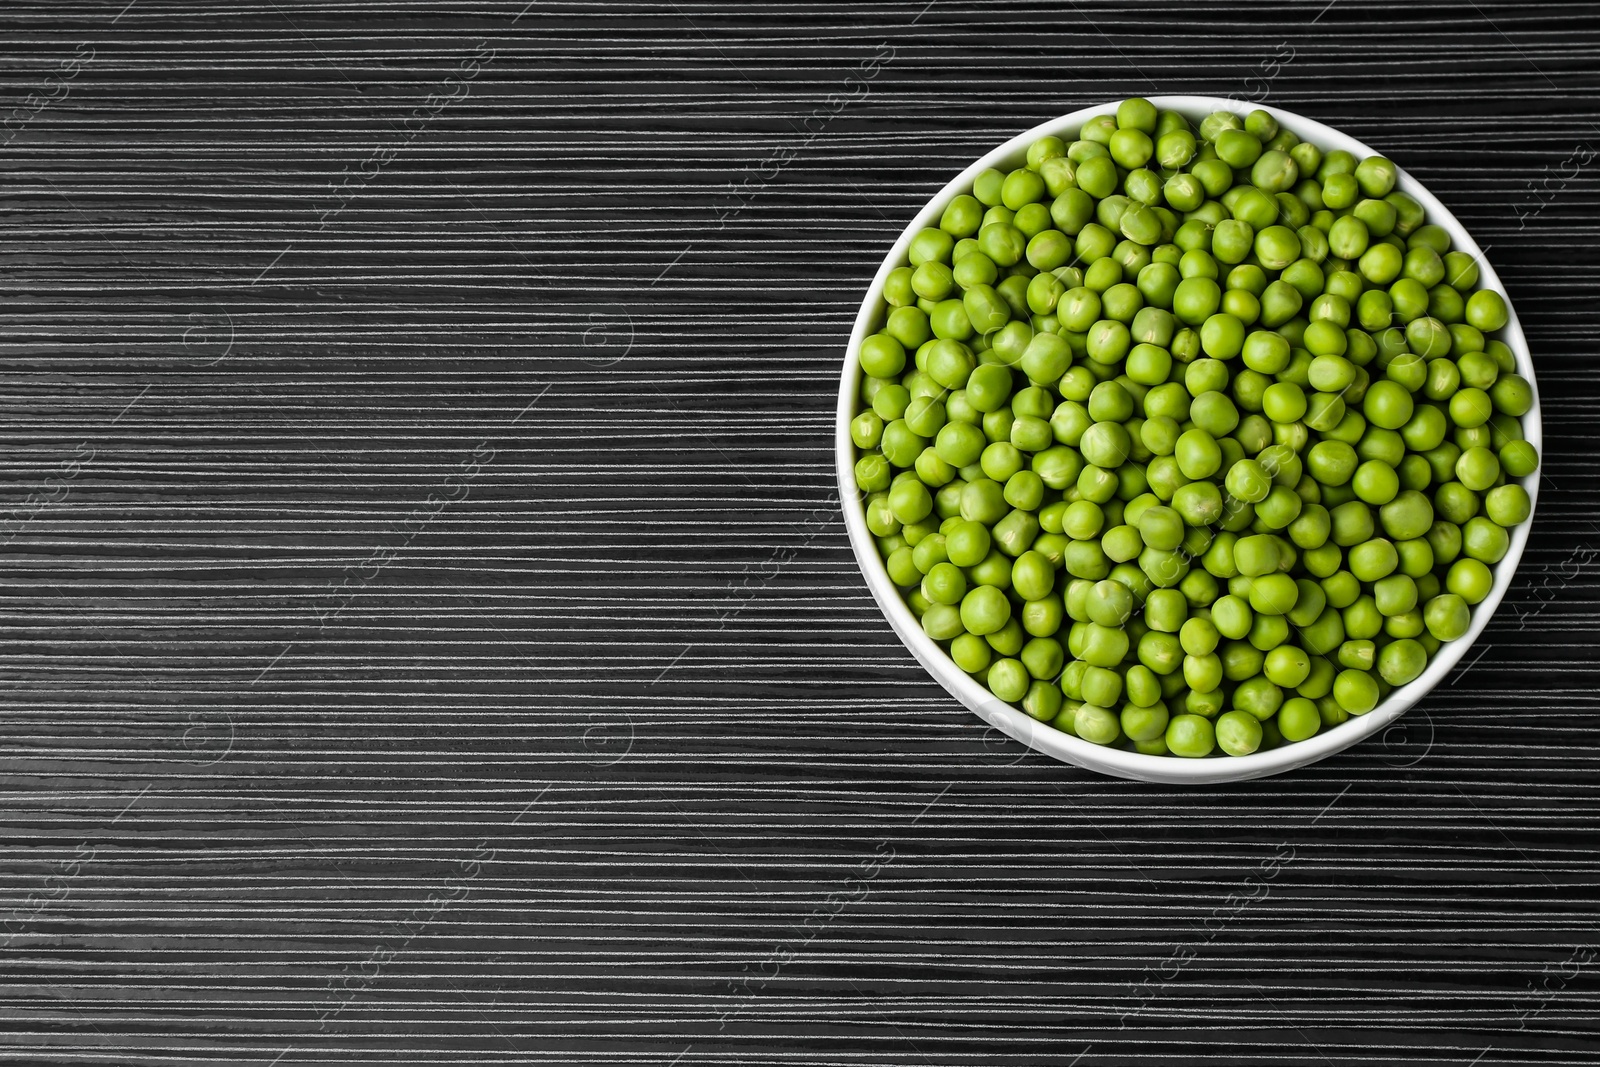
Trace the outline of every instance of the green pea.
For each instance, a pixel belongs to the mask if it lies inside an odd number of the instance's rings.
[[[1117,672],[1101,667],[1087,666],[1083,672],[1080,685],[1084,701],[1090,704],[1102,707],[1114,706],[1122,700],[1123,679]]]
[[[865,450],[877,447],[883,432],[884,420],[874,412],[866,411],[857,415],[850,424],[851,439],[857,448]]]
[[[987,168],[975,177],[973,195],[983,206],[990,207],[1001,204],[1001,191],[1006,173],[992,168]]]
[[[1342,441],[1332,440],[1323,440],[1312,446],[1308,452],[1305,463],[1307,471],[1319,482],[1326,486],[1338,486],[1346,484],[1354,474],[1358,461],[1354,448]]]
[[[964,632],[962,620],[958,609],[950,605],[933,604],[926,609],[920,620],[924,632],[931,638],[938,641],[952,640]]]
[[[1538,468],[1539,458],[1537,450],[1527,441],[1513,441],[1507,443],[1500,451],[1499,457],[1502,468],[1508,477],[1522,478],[1532,474]]]
[[[1200,326],[1219,309],[1221,298],[1221,289],[1211,277],[1185,277],[1175,288],[1172,299],[1174,317],[1190,326]]]
[[[1144,549],[1142,539],[1137,528],[1131,525],[1122,524],[1109,528],[1102,537],[1099,545],[1104,557],[1119,563],[1137,558]]]
[[[1140,663],[1129,668],[1123,678],[1128,703],[1134,707],[1146,709],[1154,708],[1161,703],[1163,693],[1159,676],[1149,668]],[[1166,724],[1166,708],[1162,707],[1162,733]],[[1124,719],[1124,732],[1133,738],[1134,732],[1128,730],[1126,719]]]
[[[1025,667],[1019,660],[1010,657],[997,660],[990,666],[986,683],[995,696],[1008,703],[1013,703],[1021,700],[1028,690],[1031,680]]]
[[[1012,562],[996,547],[982,560],[968,569],[969,584],[987,586],[1004,591],[1010,587]]]
[[[1458,594],[1452,592],[1436,595],[1427,602],[1424,609],[1424,618],[1428,632],[1441,641],[1455,640],[1465,635],[1471,624],[1471,615],[1468,601]]]
[[[1001,202],[1008,208],[1015,211],[1030,203],[1040,200],[1045,194],[1044,180],[1035,170],[1019,169],[1008,173],[1001,186]]]
[[[1489,394],[1496,410],[1513,417],[1520,417],[1531,408],[1533,400],[1531,384],[1519,374],[1509,373],[1500,376],[1489,390]]]
[[[1019,556],[1029,549],[1038,535],[1039,529],[1037,518],[1030,512],[1014,508],[994,526],[992,534],[995,545],[1005,554],[1014,558]]]
[[[1363,400],[1363,414],[1371,424],[1387,429],[1396,430],[1403,426],[1411,419],[1414,409],[1411,394],[1399,383],[1387,380],[1370,383]]]
[[[1311,224],[1302,224],[1294,231],[1300,243],[1302,256],[1314,263],[1321,264],[1327,260],[1331,251],[1327,239],[1322,230]]]
[[[1493,584],[1492,573],[1483,562],[1475,558],[1463,557],[1455,561],[1448,571],[1445,584],[1447,590],[1459,596],[1469,605],[1475,605],[1488,596]]]
[[[1294,544],[1303,549],[1316,549],[1327,543],[1332,530],[1330,511],[1320,504],[1311,503],[1304,506],[1301,512],[1288,526],[1288,533]]]
[[[1277,720],[1280,731],[1285,739],[1292,742],[1305,740],[1315,735],[1322,728],[1322,720],[1315,703],[1310,699],[1301,696],[1287,699],[1278,711]]]
[[[1257,503],[1255,507],[1257,521],[1274,530],[1283,530],[1294,522],[1304,507],[1303,499],[1293,490],[1283,485],[1275,485],[1271,490],[1267,498]]]
[[[1380,460],[1368,460],[1358,467],[1350,483],[1358,498],[1371,505],[1383,505],[1394,499],[1400,488],[1398,475],[1392,467]]]
[[[1383,648],[1378,657],[1378,674],[1392,686],[1404,685],[1420,676],[1426,667],[1428,659],[1428,653],[1421,643],[1408,637],[1391,643]]]
[[[935,514],[944,522],[952,522],[960,519],[960,509],[961,501],[967,482],[958,477],[940,488],[935,494]]]
[[[1104,526],[1105,516],[1099,505],[1087,500],[1079,500],[1069,503],[1063,502],[1058,506],[1062,509],[1056,513],[1059,523],[1059,531],[1076,540],[1084,540],[1098,536]],[[1048,528],[1045,518],[1045,513],[1041,513],[1041,524]]]
[[[889,463],[881,454],[869,454],[858,459],[854,472],[857,485],[865,492],[878,492],[888,489],[891,481],[891,468]]]
[[[1010,441],[1015,447],[1024,452],[1039,452],[1051,446],[1054,440],[1050,424],[1043,419],[1030,416],[1017,416],[1011,427]]]
[[[1263,675],[1258,673],[1244,679],[1234,690],[1233,701],[1238,710],[1248,714],[1259,721],[1269,718],[1278,710],[1284,698],[1282,690]],[[1252,650],[1254,654],[1251,660],[1257,671],[1264,662],[1264,656]]]
[[[1210,618],[1194,617],[1185,620],[1179,632],[1181,646],[1187,654],[1197,656],[1209,655],[1214,652],[1220,640],[1220,634]]]
[[[1403,254],[1391,244],[1378,243],[1372,245],[1358,257],[1358,270],[1362,277],[1374,285],[1389,285],[1399,276],[1403,267]]]
[[[958,567],[948,562],[941,562],[934,565],[921,580],[921,591],[930,601],[937,604],[958,605],[967,592],[967,581],[964,572]]]
[[[1052,593],[1038,599],[1024,602],[1022,607],[1020,620],[1023,631],[1029,635],[1036,637],[1051,637],[1059,631],[1064,619],[1063,601],[1060,595]]]
[[[960,604],[960,620],[967,632],[982,636],[994,633],[999,630],[1010,620],[1011,612],[1010,602],[1003,591],[991,585],[980,585],[965,594]]]
[[[1032,678],[1053,682],[1062,673],[1065,657],[1065,653],[1060,642],[1049,636],[1033,636],[1023,647],[1019,657]]]
[[[1415,581],[1405,574],[1392,574],[1374,583],[1373,595],[1378,611],[1386,617],[1394,616],[1412,611],[1418,604],[1418,593]]]
[[[1253,716],[1242,711],[1235,710],[1222,713],[1215,722],[1215,743],[1229,756],[1245,756],[1254,752],[1261,746],[1263,734],[1261,722]]]
[[[1458,332],[1458,326],[1470,329],[1463,321],[1465,314],[1465,300],[1454,288],[1442,283],[1428,290],[1427,314],[1431,317],[1445,323],[1449,329],[1451,340],[1450,350],[1454,352],[1460,350],[1461,336]]]
[[[1091,622],[1087,624],[1083,654],[1079,657],[1091,665],[1105,667],[1114,667],[1119,664],[1128,652],[1128,635],[1124,630]]]
[[[1211,391],[1196,396],[1191,404],[1190,417],[1196,426],[1217,439],[1232,433],[1239,424],[1238,410],[1231,399],[1221,392]]]
[[[1435,563],[1435,557],[1431,544],[1423,537],[1397,542],[1395,546],[1399,557],[1398,572],[1411,578],[1419,583],[1430,574]],[[1422,597],[1422,588],[1418,584],[1419,597]]]
[[[1184,534],[1184,523],[1182,517],[1172,508],[1161,506],[1146,509],[1139,519],[1138,526],[1141,538],[1145,545],[1151,548],[1168,551],[1176,549],[1182,543]]]
[[[1502,296],[1492,290],[1477,290],[1466,301],[1466,314],[1467,322],[1474,327],[1487,333],[1502,329],[1509,321],[1509,311]]]
[[[1499,562],[1509,549],[1509,535],[1502,526],[1483,516],[1475,516],[1462,526],[1463,551],[1470,558],[1490,564]]]
[[[1000,267],[1009,267],[1022,261],[1027,247],[1027,238],[1014,224],[1003,222],[992,222],[983,226],[978,235],[979,250]]]
[[[1222,457],[1220,449],[1214,437],[1205,430],[1197,427],[1183,433],[1177,440],[1174,456],[1181,471],[1188,478],[1197,479],[1210,477],[1220,469]]]
[[[1304,298],[1298,289],[1280,277],[1268,285],[1261,295],[1261,313],[1260,324],[1270,329],[1276,329],[1285,325],[1298,314],[1304,303]]]
[[[1047,385],[1054,385],[1068,369],[1073,358],[1070,346],[1065,339],[1056,334],[1036,333],[1023,353],[1020,362],[1021,368],[1031,382]]]
[[[951,562],[960,567],[973,567],[987,558],[991,550],[991,536],[988,528],[983,522],[964,518],[957,522],[946,536],[946,548]]]
[[[1384,538],[1374,538],[1351,548],[1348,557],[1350,571],[1359,581],[1374,582],[1394,572],[1399,562],[1398,553],[1392,542]]]
[[[1012,569],[1012,589],[1026,601],[1040,600],[1049,595],[1054,588],[1055,569],[1041,553],[1029,550],[1022,553],[1017,557]]]
[[[1254,622],[1254,614],[1247,601],[1230,593],[1218,599],[1213,603],[1211,621],[1218,632],[1231,640],[1243,639],[1249,632]]]
[[[1169,721],[1168,709],[1159,701],[1152,706],[1142,707],[1130,701],[1122,707],[1120,718],[1120,724],[1123,734],[1131,740],[1147,742],[1164,737]]]
[[[1377,661],[1377,647],[1374,641],[1365,639],[1346,640],[1339,648],[1337,656],[1340,666],[1348,669],[1363,671],[1372,669]]]
[[[1089,620],[1103,627],[1117,627],[1123,625],[1130,617],[1134,606],[1132,592],[1120,582],[1105,580],[1093,584],[1085,597],[1085,607]]]
[[[1458,482],[1447,482],[1434,492],[1434,511],[1448,522],[1464,525],[1468,520],[1478,514],[1478,494]]]
[[[1486,447],[1472,447],[1464,450],[1456,463],[1455,472],[1458,481],[1467,488],[1476,492],[1487,490],[1499,479],[1501,473],[1498,458]]]
[[[941,215],[940,229],[954,238],[968,238],[977,234],[985,207],[974,197],[964,193],[954,198]],[[917,257],[913,254],[911,258],[915,262]]]
[[[1208,317],[1201,327],[1200,336],[1202,348],[1209,357],[1221,360],[1230,359],[1240,354],[1245,340],[1245,328],[1242,321],[1230,314],[1218,313]]]
[[[1502,527],[1514,526],[1527,520],[1531,512],[1531,499],[1523,487],[1514,483],[1499,486],[1490,490],[1487,494],[1484,501],[1485,512],[1490,520]]]
[[[908,248],[908,258],[914,268],[928,262],[949,263],[955,237],[943,229],[927,228],[918,232],[913,238]]]
[[[1298,586],[1293,578],[1281,571],[1250,579],[1249,602],[1252,612],[1276,615],[1285,615],[1295,607],[1299,594]]]
[[[1311,657],[1303,650],[1293,645],[1280,644],[1267,652],[1263,670],[1266,678],[1279,687],[1292,689],[1300,685],[1309,676],[1311,668]]]
[[[1079,255],[1091,264],[1084,273],[1084,287],[1103,295],[1104,291],[1123,281],[1124,271],[1120,261],[1114,257],[1115,246],[1103,250],[1089,247],[1090,238],[1099,241],[1100,231],[1086,229],[1079,237],[1084,246]],[[1109,231],[1104,231],[1106,245],[1112,241]]]
[[[1345,640],[1344,620],[1340,610],[1325,596],[1322,602],[1324,606],[1313,621],[1307,624],[1295,623],[1299,628],[1300,638],[1309,654],[1322,657]],[[1298,614],[1298,605],[1294,614]]]
[[[1211,721],[1199,715],[1187,713],[1171,717],[1166,730],[1165,739],[1169,751],[1174,755],[1186,758],[1202,758],[1211,754],[1216,746],[1216,735]]]
[[[1176,695],[1183,683],[1180,670],[1184,656],[1180,643],[1174,634],[1151,630],[1146,632],[1139,638],[1136,653],[1140,663],[1162,679],[1163,695]]]
[[[1159,136],[1155,143],[1154,153],[1157,161],[1163,169],[1175,170],[1186,165],[1195,157],[1198,147],[1193,134],[1186,130],[1176,130]]]
[[[1376,681],[1369,672],[1363,670],[1345,669],[1338,674],[1334,683],[1333,696],[1338,705],[1351,715],[1364,715],[1376,707],[1379,701],[1379,689]]]
[[[1396,541],[1406,541],[1425,536],[1433,524],[1434,510],[1432,504],[1425,495],[1417,491],[1408,489],[1400,493],[1380,508],[1380,520],[1386,535]]]
[[[1271,476],[1255,460],[1241,459],[1232,465],[1226,476],[1226,488],[1234,498],[1253,504],[1265,500],[1272,488]]]
[[[1341,547],[1351,547],[1370,539],[1375,531],[1375,525],[1371,509],[1364,501],[1351,500],[1333,507],[1329,513],[1332,542]]]
[[[866,338],[860,346],[859,355],[862,371],[875,378],[892,378],[900,374],[906,365],[906,354],[904,345],[895,337],[887,333],[877,333]]]
[[[1217,521],[1222,517],[1224,504],[1220,491],[1211,482],[1197,481],[1180,486],[1172,495],[1171,506],[1190,527],[1206,526]],[[1220,466],[1220,448],[1217,455]]]
[[[1052,721],[1058,716],[1063,704],[1063,695],[1060,688],[1048,681],[1035,679],[1020,702],[1024,712],[1037,721],[1047,722]]]
[[[1220,688],[1205,691],[1197,690],[1191,687],[1183,699],[1183,708],[1186,713],[1199,715],[1213,720],[1226,706],[1226,693]]]
[[[1398,169],[1392,161],[1380,156],[1371,156],[1360,161],[1355,167],[1353,173],[1363,192],[1370,197],[1382,197],[1388,195],[1395,187],[1398,176]]]

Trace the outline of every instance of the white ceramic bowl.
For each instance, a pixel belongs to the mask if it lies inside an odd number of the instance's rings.
[[[909,650],[953,695],[985,721],[1034,750],[1063,761],[1118,777],[1166,783],[1220,783],[1258,778],[1308,765],[1384,730],[1447,675],[1482,632],[1508,588],[1529,537],[1531,518],[1511,531],[1509,552],[1495,568],[1491,594],[1474,608],[1470,628],[1461,639],[1444,644],[1418,679],[1394,691],[1375,710],[1305,740],[1243,757],[1214,756],[1203,760],[1150,756],[1092,744],[1047,725],[1002,702],[955,665],[937,643],[927,636],[889,577],[865,520],[862,497],[854,481],[855,450],[848,425],[856,412],[860,369],[857,353],[864,337],[879,327],[883,288],[890,270],[905,262],[910,239],[921,229],[935,225],[952,198],[970,189],[977,174],[987,168],[1014,169],[1022,164],[1028,144],[1050,134],[1071,142],[1086,119],[1115,110],[1115,101],[1063,115],[1016,136],[979,159],[946,185],[912,220],[878,270],[856,320],[844,362],[837,412],[836,457],[841,501],[852,547],[880,608]],[[1454,247],[1478,258],[1482,287],[1505,290],[1476,243],[1446,208],[1415,180],[1401,170],[1397,186],[1424,205],[1428,220],[1448,230]],[[1264,108],[1285,128],[1324,150],[1343,149],[1360,158],[1381,153],[1336,130],[1282,109]],[[1533,387],[1534,403],[1522,421],[1526,438],[1542,451],[1541,421],[1534,367],[1514,309],[1500,337],[1515,354],[1517,369]],[[1253,106],[1213,97],[1163,96],[1150,98],[1159,109],[1181,112],[1194,123],[1217,109],[1246,114]],[[1537,472],[1522,482],[1536,504],[1539,477]]]

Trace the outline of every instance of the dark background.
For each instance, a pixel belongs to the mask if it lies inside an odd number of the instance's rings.
[[[670,3],[6,0],[0,44],[6,144],[0,150],[1,493],[0,1061],[33,1064],[359,1063],[700,1065],[1571,1064],[1600,1062],[1595,655],[1600,23],[1593,5],[1382,3]],[[916,666],[869,599],[837,515],[830,433],[841,349],[868,280],[906,219],[965,163],[1017,131],[1084,104],[1154,93],[1233,94],[1302,112],[1377,146],[1430,187],[1487,249],[1521,315],[1540,375],[1548,452],[1532,542],[1506,603],[1461,668],[1390,733],[1307,770],[1237,787],[1186,790],[1110,780],[1034,755],[986,730]]]

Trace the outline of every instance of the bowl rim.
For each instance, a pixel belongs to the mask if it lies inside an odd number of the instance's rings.
[[[1512,529],[1508,553],[1492,568],[1493,582],[1489,595],[1473,608],[1471,625],[1463,637],[1442,645],[1420,677],[1395,690],[1372,711],[1301,741],[1242,757],[1214,756],[1202,759],[1147,755],[1092,744],[1037,720],[997,698],[958,667],[924,631],[888,575],[865,519],[861,493],[854,480],[856,449],[848,431],[859,393],[859,347],[876,320],[888,273],[904,261],[910,241],[919,230],[934,225],[952,198],[970,190],[977,173],[994,166],[1017,167],[1028,145],[1044,135],[1074,136],[1084,120],[1113,111],[1119,101],[1110,101],[1061,115],[1020,133],[983,155],[942,187],[912,219],[882,261],[857,314],[844,357],[836,415],[835,450],[840,503],[852,549],[876,602],[907,649],[953,696],[990,725],[1042,755],[1116,777],[1171,784],[1217,784],[1254,779],[1303,767],[1342,751],[1388,728],[1440,682],[1476,642],[1505,596],[1527,544],[1537,503],[1541,469],[1520,481],[1530,495],[1530,517]],[[1399,169],[1396,188],[1414,197],[1425,209],[1428,221],[1442,226],[1451,236],[1453,248],[1472,254],[1480,269],[1480,287],[1493,288],[1505,296],[1509,319],[1499,336],[1514,354],[1517,372],[1528,380],[1534,401],[1522,419],[1525,438],[1543,453],[1541,407],[1531,355],[1511,298],[1477,243],[1447,208],[1404,169]],[[1282,126],[1325,151],[1343,149],[1361,157],[1381,154],[1357,139],[1295,112],[1218,97],[1166,94],[1147,98],[1160,109],[1178,111],[1194,122],[1216,110],[1242,115],[1258,108],[1273,116]]]

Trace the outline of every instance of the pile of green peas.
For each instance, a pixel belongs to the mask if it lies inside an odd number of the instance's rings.
[[[1136,97],[1085,123],[1075,141],[1040,137],[1014,171],[986,170],[909,244],[908,262],[888,274],[879,328],[860,344],[860,410],[850,425],[866,519],[890,574],[929,637],[999,699],[1088,742],[1177,757],[1238,756],[1307,738],[1375,708],[1392,689],[1418,678],[1441,643],[1462,637],[1531,501],[1520,482],[1539,466],[1520,424],[1534,397],[1498,333],[1509,321],[1503,296],[1478,286],[1479,268],[1397,183],[1394,163],[1304,143],[1265,111],[1212,113],[1197,124]]]

